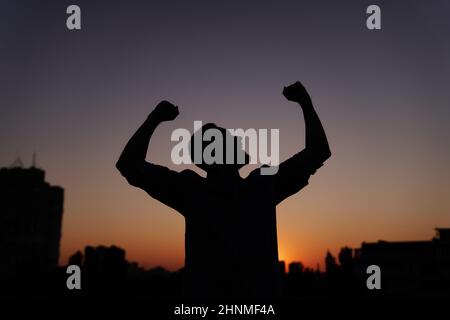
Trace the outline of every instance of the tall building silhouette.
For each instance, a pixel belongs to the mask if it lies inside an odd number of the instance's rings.
[[[0,279],[9,279],[22,272],[45,272],[53,270],[57,267],[59,256],[64,194],[63,188],[51,185],[45,181],[45,171],[34,167],[29,168],[15,167],[13,168],[0,168]]]

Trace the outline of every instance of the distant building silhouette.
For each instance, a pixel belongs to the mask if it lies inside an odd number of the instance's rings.
[[[89,274],[95,277],[98,277],[114,279],[125,279],[128,263],[125,257],[125,250],[115,246],[108,247],[102,246],[95,247],[87,246],[84,251],[84,267]]]
[[[436,228],[436,237],[428,241],[413,241],[397,242],[379,241],[375,243],[362,243],[361,248],[355,250],[355,260],[363,273],[367,266],[373,264],[378,265],[381,269],[384,288],[391,292],[404,291],[420,291],[439,287],[445,288],[450,283],[450,229]]]
[[[302,263],[298,262],[293,262],[289,264],[289,274],[293,274],[293,275],[297,274],[301,274],[302,273],[304,268]]]
[[[350,273],[354,271],[354,262],[353,251],[351,248],[347,247],[342,247],[338,255],[338,257],[340,265],[342,271],[346,273]]]
[[[136,274],[140,271],[136,263],[130,264],[126,259],[126,253],[124,249],[113,245],[109,247],[105,246],[99,246],[95,247],[91,246],[86,246],[84,250],[84,255],[79,250],[69,258],[69,264],[77,265],[81,267],[85,275],[84,279],[87,290],[102,291],[116,291],[121,289],[127,277],[128,270],[133,270]]]
[[[279,270],[281,277],[284,277],[286,274],[286,265],[285,261],[279,261],[278,264]]]
[[[45,171],[34,167],[29,168],[16,167],[12,168],[0,168],[0,279],[8,279],[24,271],[29,272],[47,272],[56,269],[59,257],[64,194],[63,188],[49,185],[45,180]]]
[[[339,268],[336,262],[336,260],[334,256],[329,252],[331,251],[327,251],[325,259],[325,264],[326,274],[330,276],[334,275],[338,270]]]

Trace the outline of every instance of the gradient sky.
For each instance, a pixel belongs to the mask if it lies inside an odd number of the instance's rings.
[[[69,255],[87,245],[115,244],[126,249],[128,259],[147,267],[160,265],[173,270],[182,266],[184,259],[184,221],[181,215],[150,198],[142,191],[130,187],[113,167],[126,141],[160,100],[167,99],[180,106],[180,117],[159,127],[150,146],[153,153],[149,159],[181,171],[170,161],[170,132],[176,128],[192,129],[194,120],[212,121],[229,128],[279,128],[282,161],[304,147],[304,124],[299,107],[286,101],[281,94],[283,86],[300,79],[309,91],[328,134],[333,156],[310,180],[310,185],[278,206],[278,232],[280,260],[298,260],[311,267],[322,264],[327,248],[336,254],[343,245],[358,247],[362,241],[431,239],[435,226],[450,227],[450,125],[450,1],[245,1],[166,1],[158,3],[149,1],[8,1],[0,0],[0,166],[9,166],[18,153],[29,166],[33,151],[37,152],[39,166],[45,169],[49,183],[63,186],[66,191],[61,263],[65,263]],[[368,31],[365,26],[367,5],[377,3],[382,9],[382,31]],[[76,3],[82,9],[82,31],[68,31],[65,25],[67,5]]]

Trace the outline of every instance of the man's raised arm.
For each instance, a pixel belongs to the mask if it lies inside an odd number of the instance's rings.
[[[289,100],[298,103],[301,107],[303,111],[306,132],[305,137],[306,141],[305,148],[279,165],[278,171],[273,177],[268,179],[273,182],[275,191],[274,195],[275,203],[279,203],[286,198],[296,193],[308,184],[309,177],[316,172],[331,155],[330,150],[326,136],[320,120],[313,107],[310,97],[300,82],[297,82],[283,89],[283,95]]]
[[[320,120],[314,108],[310,97],[306,90],[300,82],[297,82],[283,89],[283,95],[289,100],[297,103],[302,107],[305,123],[305,151],[319,164],[323,164],[331,155],[331,154],[327,138]]]
[[[155,129],[161,122],[174,120],[179,114],[178,108],[169,102],[162,100],[150,114],[146,120],[130,139],[122,152],[120,157],[116,164],[116,167],[131,185],[141,187],[142,181],[140,180],[151,178],[151,169],[149,172],[149,167],[145,161],[150,139]]]

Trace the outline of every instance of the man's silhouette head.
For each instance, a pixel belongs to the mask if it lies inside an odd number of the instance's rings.
[[[190,156],[193,163],[208,173],[215,171],[222,171],[226,170],[237,171],[250,162],[250,158],[243,148],[242,142],[242,138],[237,136],[233,136],[227,129],[220,127],[213,123],[208,123],[204,125],[191,136],[190,143]]]

